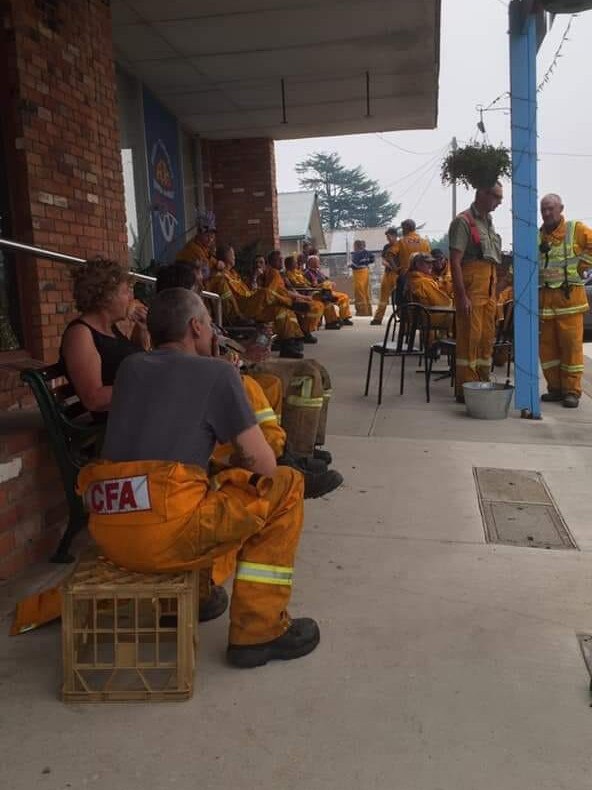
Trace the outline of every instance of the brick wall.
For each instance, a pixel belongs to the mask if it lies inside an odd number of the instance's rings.
[[[12,229],[17,239],[82,257],[103,254],[125,261],[127,253],[123,191],[109,5],[101,0],[2,0],[4,65],[9,78],[0,97],[5,128],[4,135],[11,185]],[[51,261],[24,259],[19,261],[26,344],[33,357],[55,360],[63,327],[73,314],[69,268]]]
[[[17,240],[83,257],[101,254],[127,261],[127,245],[109,3],[105,0],[0,0],[0,117],[4,154],[10,185],[10,227]],[[17,259],[19,291],[26,349],[22,353],[0,354],[0,579],[16,574],[32,561],[48,557],[56,544],[65,513],[61,484],[36,413],[20,410],[30,405],[31,397],[19,384],[19,369],[27,365],[27,356],[48,362],[56,361],[62,329],[74,314],[69,266],[23,256]]]
[[[204,160],[204,182],[206,198],[216,214],[218,237],[221,243],[228,242],[240,247],[258,240],[265,252],[279,245],[278,215],[274,145],[272,140],[265,138],[214,140],[206,141]]]

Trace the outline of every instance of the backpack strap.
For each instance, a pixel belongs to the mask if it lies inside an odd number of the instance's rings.
[[[458,217],[463,219],[469,227],[470,234],[472,243],[478,248],[480,257],[482,257],[482,247],[480,233],[472,213],[470,209],[467,209],[459,214]]]

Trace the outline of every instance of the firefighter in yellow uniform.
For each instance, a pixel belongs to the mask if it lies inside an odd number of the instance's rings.
[[[176,261],[193,264],[202,269],[204,278],[205,279],[216,270],[215,241],[216,228],[215,215],[211,212],[198,212],[196,223],[196,235],[190,240],[185,245],[176,255]]]
[[[370,284],[369,268],[370,264],[374,263],[374,254],[366,250],[364,240],[359,239],[354,240],[350,266],[352,271],[354,290],[354,302],[357,316],[372,316],[372,304]]]
[[[347,294],[334,290],[334,283],[320,270],[320,258],[316,255],[310,255],[307,260],[306,268],[303,274],[308,287],[319,289],[316,293],[320,295],[319,299],[324,306],[325,329],[338,329],[342,326],[353,326],[349,298]]]
[[[298,293],[303,293],[308,292],[312,297],[315,302],[319,303],[323,310],[323,314],[326,329],[339,329],[340,326],[338,313],[334,303],[329,300],[330,295],[329,291],[327,298],[323,298],[322,289],[314,287],[307,279],[303,270],[299,267],[295,256],[287,256],[284,261],[284,281],[288,288]]]
[[[433,275],[433,259],[431,255],[423,253],[415,253],[411,257],[408,279],[408,292],[411,301],[416,302],[427,307],[438,307],[451,308],[453,304],[452,298],[441,288]],[[434,313],[431,317],[431,329],[450,331],[452,327],[452,315]]]
[[[408,273],[411,256],[415,253],[430,253],[430,244],[428,240],[420,236],[416,231],[416,223],[408,218],[401,223],[402,238],[391,244],[387,253],[389,260],[394,261],[390,265],[394,274],[387,282],[389,288],[392,283],[395,290],[400,279]],[[388,303],[390,299],[391,290],[387,298],[383,303],[383,293],[381,284],[381,300],[378,308],[371,323],[376,325],[381,323]],[[385,285],[385,293],[388,286]]]
[[[382,253],[382,263],[384,268],[380,288],[379,303],[374,316],[371,322],[372,325],[380,325],[397,283],[396,258],[396,249],[398,234],[396,227],[389,227],[386,232],[387,243],[384,247]]]
[[[450,260],[456,311],[456,397],[458,402],[464,402],[463,383],[474,381],[489,381],[491,368],[497,306],[497,268],[502,264],[501,240],[494,227],[490,215],[502,202],[503,192],[501,184],[497,183],[489,188],[481,188],[476,191],[475,200],[468,210],[460,213],[452,222],[449,230]]]
[[[281,273],[283,264],[283,259],[280,250],[273,250],[267,256],[266,270],[264,277],[264,287],[275,297],[289,303],[292,309],[296,309],[298,313],[298,318],[303,334],[303,343],[316,344],[317,340],[312,333],[317,330],[323,315],[324,310],[323,305],[315,301],[312,297],[304,295],[288,289]]]
[[[293,568],[303,520],[303,477],[298,471],[277,465],[247,402],[237,371],[223,361],[206,358],[212,346],[212,329],[206,308],[194,292],[170,288],[157,295],[149,308],[148,325],[156,351],[132,355],[121,365],[116,382],[101,460],[82,468],[77,485],[89,508],[89,529],[106,557],[120,566],[143,572],[207,568],[218,555],[238,547],[238,560],[230,611],[228,662],[239,668],[262,666],[271,660],[300,658],[315,649],[320,639],[319,626],[310,618],[291,619],[287,611],[292,586]],[[215,441],[233,440],[242,459],[243,468],[230,469],[209,480],[205,471]]]
[[[304,335],[295,312],[292,308],[294,301],[288,294],[266,287],[253,290],[244,282],[236,270],[234,250],[231,245],[218,247],[217,257],[221,264],[207,282],[207,288],[220,296],[225,323],[230,325],[237,324],[246,319],[264,323],[273,323],[274,331],[280,339],[280,356],[291,358],[303,358],[302,343]]]
[[[548,390],[541,398],[546,402],[560,401],[566,408],[577,408],[582,392],[581,380],[584,369],[583,343],[584,313],[589,310],[586,292],[581,275],[583,270],[592,266],[592,229],[577,221],[567,221],[563,215],[564,206],[560,197],[555,194],[548,194],[541,201],[541,213],[543,221],[539,237],[539,277],[540,295],[539,304],[541,326],[540,343],[540,359]]]
[[[434,259],[433,265],[433,275],[438,283],[439,287],[453,299],[453,286],[449,260],[441,249],[437,248],[433,248],[430,253]]]

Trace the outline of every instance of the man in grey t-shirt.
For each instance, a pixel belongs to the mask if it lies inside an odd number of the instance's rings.
[[[291,593],[293,566],[302,526],[303,510],[303,475],[287,467],[276,467],[275,457],[257,424],[236,371],[226,361],[210,358],[213,334],[209,316],[200,298],[189,290],[174,288],[157,294],[148,313],[148,326],[156,351],[132,356],[121,365],[116,379],[103,450],[103,461],[84,468],[78,482],[90,510],[89,528],[106,556],[127,568],[151,571],[203,567],[205,561],[240,543],[230,613],[228,659],[233,665],[246,668],[266,664],[269,660],[298,658],[314,650],[320,639],[318,625],[310,618],[291,619],[286,612]],[[215,442],[233,442],[243,468],[223,472],[209,487],[205,470]]]

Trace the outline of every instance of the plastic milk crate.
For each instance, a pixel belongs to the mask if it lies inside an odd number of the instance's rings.
[[[62,587],[62,628],[64,680],[62,694],[64,701],[158,701],[188,699],[192,695],[197,643],[198,573],[190,572],[142,574],[119,568],[102,558],[86,556]]]

